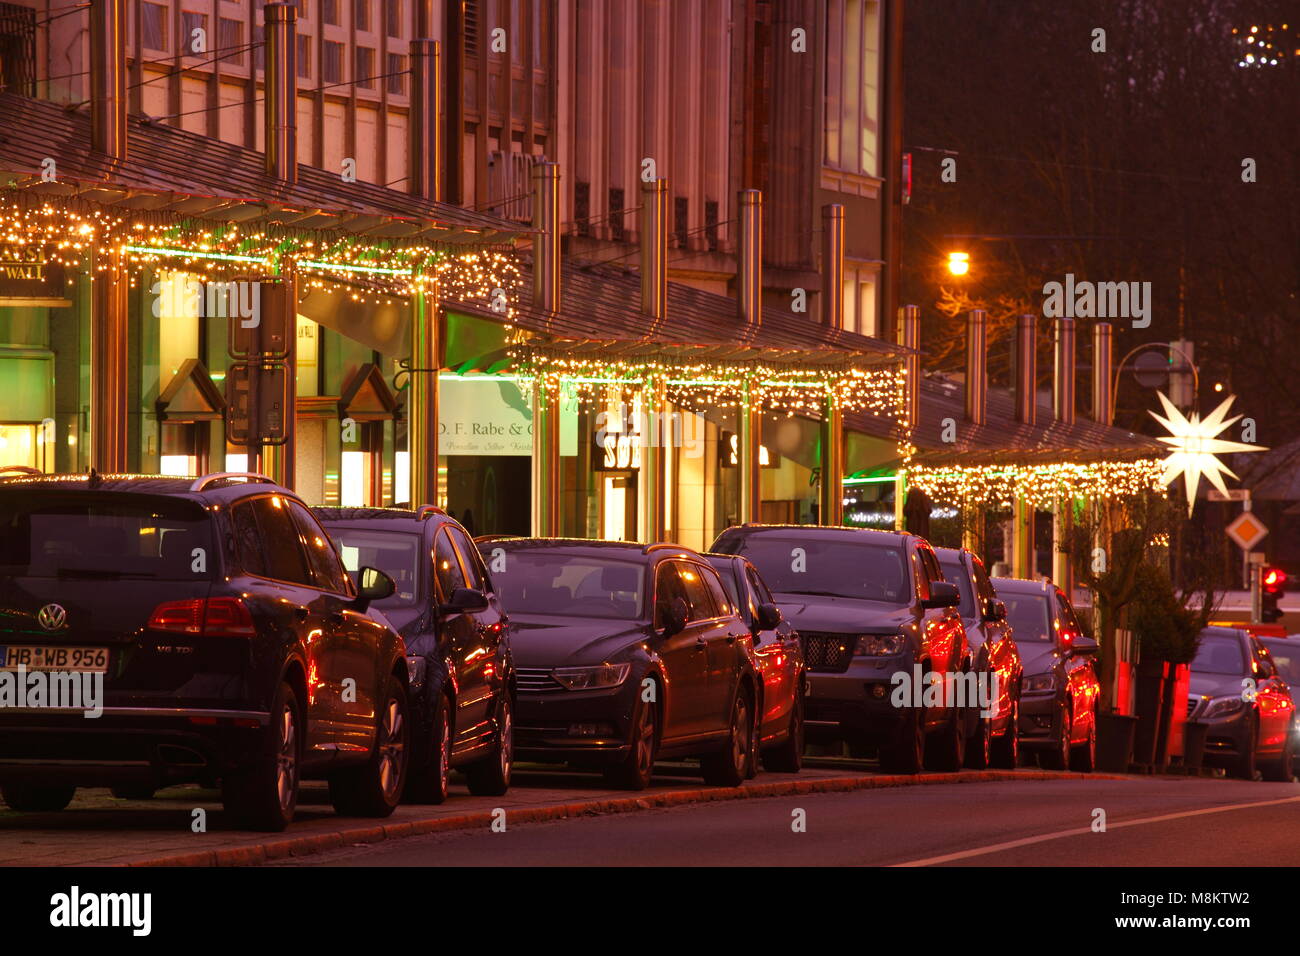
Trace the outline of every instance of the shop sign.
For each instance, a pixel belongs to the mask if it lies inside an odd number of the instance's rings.
[[[41,306],[62,307],[71,306],[71,300],[67,298],[63,268],[37,256],[0,256],[0,306]]]
[[[516,380],[506,377],[461,378],[444,375],[440,380],[439,409],[439,455],[485,455],[530,456],[532,452],[532,406]],[[561,400],[560,444],[562,456],[575,456],[577,449],[577,401],[575,397]]]

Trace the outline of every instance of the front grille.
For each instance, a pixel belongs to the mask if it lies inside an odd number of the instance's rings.
[[[811,672],[842,673],[848,669],[857,639],[856,635],[813,633],[801,632],[800,636],[806,665]]]
[[[516,668],[516,686],[518,691],[522,693],[538,693],[559,691],[565,688],[554,679],[549,668]]]

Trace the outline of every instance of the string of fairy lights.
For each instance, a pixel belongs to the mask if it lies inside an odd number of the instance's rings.
[[[974,465],[928,465],[911,462],[906,467],[907,483],[936,501],[960,503],[965,507],[988,506],[1006,508],[1021,500],[1041,509],[1050,509],[1061,502],[1076,499],[1114,499],[1138,495],[1150,490],[1163,490],[1163,461],[1155,457],[1129,461],[1065,462],[1061,463]]]

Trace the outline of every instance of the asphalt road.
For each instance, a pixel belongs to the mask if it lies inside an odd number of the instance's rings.
[[[1278,839],[1276,834],[1293,832],[1300,806],[1300,785],[1167,777],[956,784],[748,800],[511,826],[505,832],[465,831],[348,848],[283,864],[317,866],[535,866],[778,865],[1175,866],[1300,866],[1300,841]],[[793,829],[800,811],[807,826],[802,833]],[[1104,810],[1106,832],[1093,830]]]

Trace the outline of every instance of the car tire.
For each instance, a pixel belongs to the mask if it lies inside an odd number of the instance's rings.
[[[1061,713],[1059,724],[1059,734],[1055,745],[1042,753],[1042,766],[1046,769],[1058,771],[1064,771],[1068,769],[1071,753],[1070,741],[1072,730],[1072,722],[1071,705],[1067,702]]]
[[[701,764],[705,783],[711,786],[734,787],[740,786],[747,777],[748,767],[753,751],[752,741],[755,731],[755,722],[751,695],[745,690],[734,697],[730,727],[727,743],[722,749],[702,755]]]
[[[992,717],[985,718],[981,715],[977,715],[977,733],[966,742],[965,766],[972,769],[982,770],[988,768],[992,761]]]
[[[1012,701],[1012,712],[1009,718],[1007,727],[1001,736],[994,738],[991,745],[991,755],[990,766],[1000,769],[1015,770],[1019,764],[1020,750],[1019,746],[1018,711],[1018,701]]]
[[[286,681],[277,688],[270,713],[272,718],[256,754],[248,765],[224,775],[221,781],[221,796],[224,809],[240,826],[257,831],[276,832],[284,830],[293,819],[299,794],[301,757],[305,730],[300,704],[293,688]]]
[[[1288,732],[1281,755],[1275,760],[1263,765],[1263,776],[1266,781],[1279,782],[1290,782],[1292,778],[1293,747],[1291,738]]]
[[[0,787],[0,794],[11,810],[22,812],[56,812],[65,809],[74,797],[77,787],[70,785],[48,784],[39,784],[20,781],[8,783]]]
[[[1252,721],[1247,747],[1245,752],[1232,760],[1227,769],[1229,774],[1235,778],[1251,781],[1256,780],[1258,739],[1258,725],[1257,721]]]
[[[497,701],[497,738],[490,756],[467,766],[465,772],[470,793],[477,796],[502,796],[509,790],[513,769],[514,750],[513,745],[513,708],[508,692],[503,691]]]
[[[604,769],[603,774],[610,786],[620,789],[639,791],[648,787],[652,778],[658,743],[657,712],[654,705],[644,700],[638,695],[633,716],[629,751],[625,757]]]
[[[955,708],[944,727],[936,736],[933,747],[927,746],[925,753],[925,769],[941,772],[957,772],[963,767],[965,753],[964,710]]]
[[[1096,720],[1094,711],[1091,719],[1087,738],[1083,744],[1072,748],[1070,759],[1070,770],[1081,773],[1092,773],[1096,765]]]
[[[125,800],[135,800],[139,801],[152,799],[157,790],[154,786],[146,784],[134,785],[116,786],[111,788],[111,793],[114,798]]]
[[[376,714],[376,737],[372,752],[364,764],[334,773],[328,779],[330,800],[337,812],[343,815],[382,818],[391,815],[402,798],[409,761],[410,726],[407,690],[395,676],[389,676],[383,697],[384,703]]]
[[[882,771],[889,773],[906,774],[917,774],[923,767],[927,744],[924,728],[924,709],[919,707],[908,708],[910,718],[902,721],[894,740],[880,747],[880,764]]]
[[[426,761],[411,775],[407,785],[405,802],[438,805],[446,801],[449,788],[451,733],[448,699],[440,692],[435,703],[433,715],[430,725],[430,746]]]
[[[784,773],[799,773],[802,768],[802,761],[805,733],[803,696],[800,692],[795,695],[793,704],[790,725],[786,738],[781,744],[763,751],[761,757],[763,767],[766,771]]]

